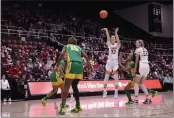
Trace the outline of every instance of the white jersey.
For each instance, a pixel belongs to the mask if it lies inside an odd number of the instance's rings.
[[[139,47],[141,48],[137,48],[135,51],[135,55],[136,54],[140,55],[140,60],[139,61],[143,63],[148,63],[148,52],[146,48],[143,47]]]
[[[109,49],[109,52],[108,59],[113,59],[118,60],[118,51],[119,53],[120,44],[115,43],[114,46],[110,41],[106,41],[108,42],[106,43]]]

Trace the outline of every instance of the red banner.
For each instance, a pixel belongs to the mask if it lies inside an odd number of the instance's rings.
[[[51,92],[52,88],[51,82],[30,82],[28,83],[29,87],[29,90],[31,95],[46,95],[50,90]],[[103,91],[103,80],[101,81],[80,81],[78,87],[80,92],[98,92]],[[158,79],[157,81],[156,79],[154,80],[145,80],[145,84],[147,88],[154,89],[160,89],[162,88],[160,83]],[[117,89],[122,90],[123,90],[126,85],[127,85],[129,81],[130,82],[129,80],[120,80],[119,83],[119,88]],[[110,80],[109,79],[108,84],[107,90],[111,91],[115,89],[115,84],[114,80]],[[59,88],[58,93],[59,94],[61,92]]]

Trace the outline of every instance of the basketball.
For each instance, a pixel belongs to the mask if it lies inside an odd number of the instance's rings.
[[[109,13],[105,10],[101,10],[100,13],[100,17],[103,19],[107,18],[108,14]]]

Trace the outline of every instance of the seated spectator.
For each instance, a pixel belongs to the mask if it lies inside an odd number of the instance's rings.
[[[11,91],[9,83],[7,79],[6,80],[6,75],[4,74],[3,73],[1,83],[2,87],[1,85],[2,95],[2,99],[5,103],[8,99],[9,102],[11,102]]]
[[[170,78],[169,74],[166,74],[166,78],[165,76],[163,82],[163,87],[165,91],[169,90],[173,90],[173,81],[171,77]]]

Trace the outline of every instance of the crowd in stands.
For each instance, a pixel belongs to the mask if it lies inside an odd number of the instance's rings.
[[[93,73],[93,79],[103,79],[104,74],[105,64],[107,60],[107,49],[104,38],[104,34],[101,30],[99,23],[95,22],[91,22],[91,20],[87,19],[86,20],[82,17],[70,16],[69,15],[65,16],[66,13],[62,14],[57,14],[57,12],[48,10],[42,8],[42,4],[39,4],[39,6],[32,10],[24,7],[19,4],[14,4],[16,5],[10,6],[2,7],[2,15],[3,25],[7,26],[11,26],[22,27],[23,29],[32,33],[41,32],[46,34],[50,36],[61,43],[65,42],[62,37],[53,34],[73,34],[82,35],[79,39],[79,45],[86,51],[90,58],[95,71]],[[59,55],[60,50],[52,46],[45,42],[30,41],[12,40],[7,40],[2,38],[1,56],[2,60],[1,62],[2,70],[8,73],[9,77],[16,79],[19,83],[23,83],[26,81],[42,81],[49,80],[48,75],[48,71],[52,64],[55,63],[58,53]],[[150,43],[147,42],[149,51],[150,65],[151,71],[148,77],[150,79],[158,78],[162,81],[164,85],[168,82],[170,83],[173,82],[173,72],[172,74],[173,65],[172,58],[173,60],[172,51],[162,50],[156,50],[150,47]],[[135,49],[134,41],[126,41],[121,38],[122,45],[120,51],[121,52],[131,52],[131,50]],[[120,72],[120,79],[127,79],[121,74]],[[55,31],[53,33],[49,33],[47,30]],[[83,78],[87,79],[86,77]]]

